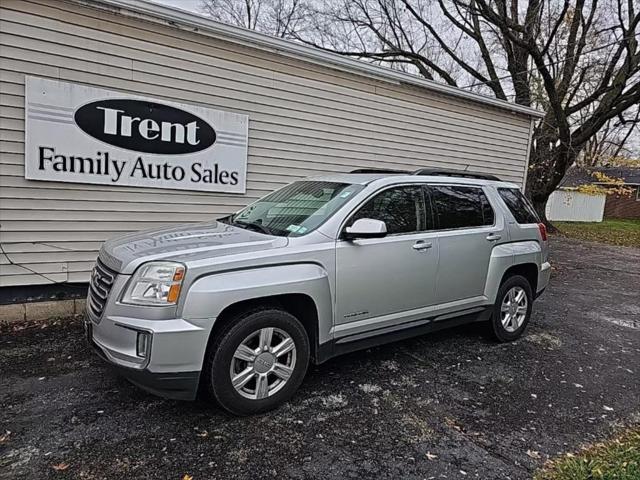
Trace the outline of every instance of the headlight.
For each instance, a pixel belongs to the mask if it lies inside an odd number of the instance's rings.
[[[130,281],[127,289],[122,298],[123,303],[143,305],[174,305],[178,300],[183,278],[185,274],[185,266],[179,263],[171,262],[150,262],[142,265],[137,269]]]

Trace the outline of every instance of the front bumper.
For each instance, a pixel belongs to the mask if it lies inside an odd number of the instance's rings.
[[[97,324],[85,318],[85,330],[88,342],[102,359],[119,374],[146,391],[167,398],[183,400],[192,400],[196,397],[208,332],[181,320],[162,322],[134,321],[125,323],[125,319],[120,318],[116,320],[106,317]],[[135,356],[135,337],[140,329],[152,334],[151,352],[148,358],[139,358]],[[155,331],[149,326],[160,322],[160,328]],[[182,323],[189,325],[186,329]]]

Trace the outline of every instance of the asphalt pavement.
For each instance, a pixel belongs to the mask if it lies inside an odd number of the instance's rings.
[[[252,418],[233,418],[208,403],[168,401],[147,394],[114,375],[85,345],[79,321],[59,321],[15,331],[6,329],[0,335],[0,478],[159,479],[353,478],[454,479],[526,479],[549,458],[606,437],[628,424],[640,423],[640,250],[553,238],[552,245],[554,268],[551,285],[534,307],[533,318],[523,338],[509,344],[494,343],[480,324],[449,330],[340,357],[310,369],[303,386],[291,402],[276,411]]]

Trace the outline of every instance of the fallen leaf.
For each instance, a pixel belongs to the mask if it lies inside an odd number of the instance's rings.
[[[445,424],[450,427],[455,429],[458,431],[462,431],[461,427],[459,425],[458,426],[454,420],[448,417],[445,417]]]
[[[530,457],[533,458],[537,459],[541,458],[540,453],[537,451],[527,450],[526,454]]]
[[[433,454],[429,452],[428,451],[425,455],[428,460],[432,461],[439,457],[436,456],[438,455]]]
[[[182,480],[193,480],[193,476],[186,474],[182,477]]]
[[[52,468],[57,471],[64,471],[66,470],[71,466],[67,463],[63,462],[58,464],[52,465]]]
[[[8,441],[11,434],[11,432],[7,430],[4,434],[0,435],[0,444],[4,443]]]

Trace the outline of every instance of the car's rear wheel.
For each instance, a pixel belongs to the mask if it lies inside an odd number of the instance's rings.
[[[309,341],[304,327],[294,316],[285,311],[274,308],[264,308],[243,312],[231,318],[224,328],[214,333],[215,337],[207,355],[204,380],[208,382],[209,391],[222,407],[235,415],[247,415],[264,412],[277,407],[290,398],[301,384],[307,369],[309,357]]]
[[[498,292],[495,303],[491,322],[494,335],[500,342],[507,342],[515,340],[522,335],[530,319],[532,308],[533,298],[531,285],[525,277],[518,275],[514,275],[506,279],[502,284]]]

